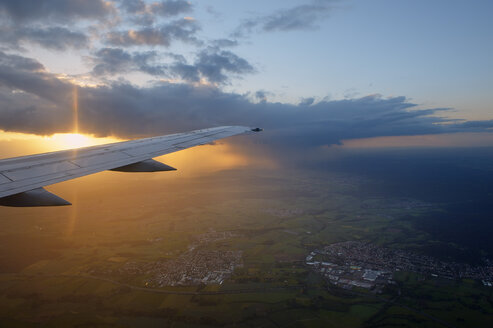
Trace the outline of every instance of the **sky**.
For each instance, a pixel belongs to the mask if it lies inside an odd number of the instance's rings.
[[[43,0],[0,0],[0,127],[2,141],[23,135],[49,136],[62,133],[78,133],[122,139],[156,135],[220,125],[241,125],[260,126],[266,129],[260,142],[274,149],[296,150],[346,144],[367,147],[381,144],[425,145],[433,139],[440,146],[457,144],[461,146],[492,145],[493,112],[491,106],[493,99],[493,24],[490,18],[493,8],[491,1],[308,0],[269,1],[185,0]],[[369,138],[377,140],[371,143],[354,141]]]

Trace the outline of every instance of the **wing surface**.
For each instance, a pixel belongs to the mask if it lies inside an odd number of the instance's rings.
[[[188,132],[103,145],[14,158],[0,160],[0,199],[13,195],[39,189],[45,186],[99,172],[106,170],[119,170],[127,172],[131,172],[130,168],[149,166],[149,162],[152,158],[188,148],[209,143],[216,140],[257,130],[248,127],[238,126],[224,126],[219,127],[192,131]],[[155,168],[157,162],[151,163]]]

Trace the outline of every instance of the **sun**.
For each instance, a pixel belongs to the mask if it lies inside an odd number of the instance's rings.
[[[47,138],[49,142],[55,146],[58,150],[67,149],[73,149],[91,146],[109,143],[113,143],[121,140],[111,137],[101,138],[97,138],[91,135],[82,134],[76,133],[58,133],[60,134],[55,134]]]
[[[51,137],[51,139],[62,147],[65,148],[79,148],[83,147],[90,146],[93,144],[90,137],[81,134],[75,133],[67,133],[65,134],[56,134]]]

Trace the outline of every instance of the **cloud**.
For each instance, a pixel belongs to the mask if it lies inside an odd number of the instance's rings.
[[[190,2],[182,0],[167,0],[165,1],[161,1],[153,3],[149,6],[151,10],[154,14],[165,17],[175,16],[180,14],[189,12],[192,10],[192,6]]]
[[[39,46],[52,50],[62,51],[72,48],[79,49],[90,46],[90,38],[81,30],[86,29],[95,21],[106,23],[110,15],[116,14],[112,1],[96,0],[11,0],[0,1],[0,43],[1,49],[13,49],[19,51],[24,51],[26,46],[30,45]]]
[[[166,66],[154,63],[158,56],[155,51],[137,52],[130,53],[120,48],[104,48],[97,51],[90,59],[95,65],[91,73],[96,76],[107,76],[123,74],[132,71],[139,71],[147,73],[151,75],[158,76],[166,75]]]
[[[315,102],[315,98],[311,97],[307,97],[309,98],[305,98],[301,99],[300,103],[299,104],[300,106],[304,106],[306,107],[311,105]]]
[[[188,81],[197,82],[197,77],[201,76],[211,83],[225,83],[228,79],[228,74],[233,74],[237,76],[254,72],[253,66],[246,60],[229,51],[221,50],[212,47],[199,52],[199,53],[193,66],[187,65],[188,69],[194,68],[197,73],[191,75],[194,79],[189,79],[187,75],[182,73],[184,66],[179,63],[178,66],[174,66],[172,71],[177,74],[183,79]]]
[[[264,101],[263,102],[267,101],[267,94],[266,92],[262,90],[259,90],[255,92],[255,98],[260,101]]]
[[[55,50],[65,50],[69,48],[74,48],[79,49],[87,46],[89,41],[86,35],[80,32],[72,31],[63,27],[50,27],[46,28],[42,27],[21,27],[11,28],[5,27],[0,29],[0,43],[7,46],[12,49],[22,49],[22,46],[26,44],[32,44],[39,45],[45,48]]]
[[[120,8],[124,10],[126,12],[132,14],[142,13],[146,11],[147,6],[145,2],[142,0],[120,0]]]
[[[126,12],[132,14],[151,14],[160,16],[165,17],[170,17],[189,12],[192,10],[192,6],[190,2],[182,0],[166,0],[149,3],[149,4],[142,0],[120,0],[120,7]]]
[[[459,124],[456,126],[463,128],[472,129],[476,128],[481,130],[484,129],[493,129],[493,120],[484,120],[482,121],[467,121]]]
[[[200,29],[198,25],[195,21],[186,19],[180,19],[164,24],[159,27],[147,27],[135,30],[119,31],[109,32],[106,37],[106,43],[112,46],[128,47],[133,46],[161,46],[168,47],[175,41],[180,41],[195,44],[201,44],[201,41],[196,38],[195,34]]]
[[[301,30],[307,30],[316,28],[318,23],[328,17],[334,8],[335,0],[313,0],[308,3],[277,11],[268,15],[246,20],[239,26],[233,34],[234,36],[239,37],[243,36],[257,30],[267,32]]]
[[[214,47],[210,47],[199,52],[193,64],[189,64],[184,56],[171,53],[158,54],[156,51],[134,52],[129,52],[119,48],[104,48],[97,51],[93,56],[89,58],[95,66],[92,71],[92,75],[100,77],[124,74],[133,71],[140,71],[154,76],[158,76],[170,78],[176,78],[186,82],[196,83],[201,81],[216,84],[225,84],[232,76],[236,77],[254,72],[254,68],[244,59],[229,51],[225,51]],[[163,63],[163,57],[167,57],[172,59],[172,63]]]
[[[226,39],[216,39],[211,42],[211,45],[214,47],[223,48],[230,47],[234,47],[238,46],[238,41],[234,40]]]
[[[12,55],[0,52],[0,86],[12,91],[20,90],[31,95],[36,96],[42,99],[53,102],[59,106],[65,105],[65,96],[71,89],[71,85],[58,79],[57,76],[46,71],[44,66],[36,60],[16,55]]]
[[[128,15],[128,19],[140,25],[152,26],[157,18],[161,17],[166,18],[172,17],[192,11],[192,6],[190,2],[182,0],[166,0],[148,3],[142,0],[120,0],[119,8]]]
[[[110,2],[99,0],[12,0],[0,1],[0,15],[3,15],[16,22],[37,21],[44,21],[48,22],[55,20],[58,22],[71,23],[75,19],[102,19],[112,11],[113,7]]]
[[[267,129],[259,137],[261,141],[274,150],[291,149],[300,150],[338,143],[345,139],[385,136],[398,136],[476,131],[488,131],[492,125],[491,121],[479,121],[458,123],[442,117],[443,108],[417,109],[417,104],[411,103],[404,97],[385,98],[379,95],[372,95],[361,98],[314,102],[306,101],[296,105],[265,101],[252,102],[247,95],[227,92],[210,85],[195,85],[180,83],[156,83],[147,87],[138,87],[122,81],[91,87],[79,87],[48,72],[35,60],[15,55],[0,53],[0,129],[12,131],[46,134],[70,131],[72,126],[71,105],[73,88],[78,87],[80,129],[84,132],[102,136],[113,135],[121,137],[130,137],[162,134],[220,125],[240,125],[259,126]]]

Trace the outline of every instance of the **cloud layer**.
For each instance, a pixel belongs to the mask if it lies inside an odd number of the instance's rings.
[[[100,0],[17,0],[0,2],[0,87],[0,130],[47,134],[72,131],[74,115],[72,111],[74,92],[78,94],[80,131],[101,136],[113,135],[124,138],[162,134],[220,125],[244,125],[265,127],[266,131],[258,138],[273,149],[294,149],[299,150],[340,143],[344,139],[389,136],[491,131],[493,121],[455,121],[444,118],[447,109],[437,108],[421,109],[403,96],[387,98],[377,95],[341,100],[319,100],[308,95],[296,104],[277,103],[268,101],[270,90],[252,90],[248,95],[225,91],[224,86],[233,84],[234,79],[258,72],[248,59],[234,52],[241,39],[208,39],[200,35],[201,25],[194,18],[182,16],[193,13],[193,6],[186,0],[143,1],[139,0],[104,1]],[[254,31],[263,32],[302,30],[314,28],[333,11],[336,1],[326,0],[308,0],[301,4],[247,20],[236,30],[236,35],[245,35]],[[87,64],[86,77],[91,80],[92,86],[77,85],[79,76],[59,75],[50,72],[38,60],[25,56],[26,50],[41,47],[60,52],[70,49],[78,51]],[[146,75],[152,81],[138,86],[124,79],[126,75],[135,72]]]
[[[353,99],[316,101],[304,99],[297,105],[267,102],[265,95],[263,101],[253,102],[248,95],[224,92],[216,86],[179,83],[157,82],[149,87],[138,87],[126,82],[116,82],[94,87],[77,86],[46,71],[42,64],[33,59],[0,53],[0,129],[43,134],[71,131],[73,122],[72,109],[72,99],[74,87],[78,89],[80,127],[81,131],[102,136],[114,135],[121,137],[130,137],[161,134],[219,125],[245,125],[266,127],[267,131],[264,135],[271,143],[286,144],[292,147],[305,147],[335,144],[344,139],[384,136],[430,134],[471,131],[486,131],[493,126],[493,121],[467,122],[456,122],[440,117],[440,113],[447,110],[438,108],[416,110],[417,105],[410,102],[404,97],[386,98],[376,95]]]

